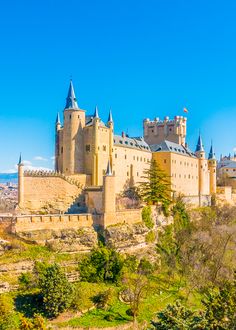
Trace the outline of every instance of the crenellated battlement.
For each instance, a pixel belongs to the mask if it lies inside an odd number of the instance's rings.
[[[153,121],[148,118],[143,120],[143,133],[145,141],[150,145],[155,144],[161,143],[164,139],[178,144],[185,145],[186,132],[186,128],[187,118],[182,116],[176,116],[171,120],[166,116],[164,120],[160,120],[157,116]]]
[[[79,181],[69,176],[67,176],[62,173],[54,171],[36,170],[25,170],[24,173],[24,177],[58,177],[63,179],[69,183],[73,185],[76,185],[78,188],[83,189],[84,187],[84,185]]]

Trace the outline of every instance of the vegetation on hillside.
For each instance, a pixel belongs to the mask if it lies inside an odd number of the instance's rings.
[[[236,207],[225,206],[221,207],[214,206],[188,210],[180,196],[170,208],[173,222],[156,230],[154,226],[150,206],[144,207],[143,218],[151,233],[152,249],[146,256],[140,256],[122,254],[114,249],[101,245],[84,256],[59,254],[44,247],[39,247],[16,241],[13,249],[5,252],[0,258],[0,264],[9,264],[11,257],[14,262],[21,260],[34,261],[34,269],[19,276],[19,287],[17,291],[0,295],[0,329],[48,329],[52,321],[55,327],[87,327],[92,324],[98,327],[107,327],[131,323],[138,324],[144,329],[236,329],[236,279],[235,275],[236,255]],[[74,267],[80,272],[80,277],[75,283],[70,283],[67,278],[68,267],[64,263],[73,260]],[[157,234],[157,243],[153,243]]]

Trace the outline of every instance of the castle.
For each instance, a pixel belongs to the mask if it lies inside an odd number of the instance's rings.
[[[23,212],[37,212],[50,206],[54,210],[61,213],[69,212],[71,204],[76,200],[77,204],[81,194],[85,192],[85,204],[88,211],[94,214],[109,213],[114,215],[116,211],[115,196],[126,189],[137,184],[143,180],[143,172],[148,169],[150,160],[154,158],[170,178],[173,195],[183,194],[187,202],[197,205],[208,205],[212,194],[216,193],[216,163],[215,154],[212,146],[207,160],[201,137],[199,135],[196,151],[192,152],[186,144],[187,118],[177,115],[172,121],[166,116],[162,122],[156,117],[153,122],[146,118],[143,122],[143,137],[130,137],[126,134],[116,135],[114,131],[114,122],[110,110],[107,122],[103,122],[99,116],[98,108],[96,107],[93,115],[87,115],[85,111],[79,107],[75,94],[72,81],[70,81],[69,89],[63,114],[63,126],[58,113],[55,128],[55,172],[32,172],[24,171],[24,166],[19,160],[19,206]]]

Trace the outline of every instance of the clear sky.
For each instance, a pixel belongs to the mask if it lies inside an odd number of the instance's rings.
[[[102,120],[107,120],[109,107],[112,107],[116,133],[128,130],[129,135],[142,135],[142,119],[147,118],[183,115],[183,106],[188,108],[188,134],[187,139],[191,148],[195,148],[198,132],[200,128],[207,152],[212,137],[217,154],[233,152],[236,143],[236,0],[73,0],[1,0],[0,10],[0,172],[14,170],[20,151],[29,166],[37,166],[52,168],[54,149],[54,125],[57,112],[62,114],[70,78],[72,76],[78,102],[80,107],[92,114],[97,103]]]

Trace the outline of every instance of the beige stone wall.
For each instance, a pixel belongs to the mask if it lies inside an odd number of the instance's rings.
[[[133,224],[137,223],[142,222],[141,211],[141,209],[131,209],[127,210],[117,211],[113,213],[104,214],[103,217],[103,225],[105,229],[106,227],[118,224],[126,223],[127,224]]]
[[[152,157],[151,152],[130,148],[124,146],[120,146],[114,145],[113,148],[112,160],[113,164],[112,170],[116,178],[116,193],[123,192],[124,188],[128,188],[129,184],[136,184],[143,181],[142,177],[144,170],[149,168],[150,164],[149,163]]]
[[[22,209],[32,213],[33,212],[37,212],[41,210],[50,208],[58,211],[64,212],[68,209],[75,199],[81,193],[81,189],[74,185],[59,177],[48,177],[40,176],[36,177],[24,176],[24,202],[22,206]],[[83,179],[85,183],[86,177],[84,174]]]
[[[88,189],[86,189],[85,194],[85,202],[88,208],[88,211],[89,213],[98,214],[96,213],[101,214],[103,211],[103,202],[102,195],[103,197],[103,192],[101,187],[92,187]]]
[[[180,154],[168,152],[157,152],[153,154],[153,159],[156,160],[162,170],[164,170],[169,177],[170,177],[172,190],[177,194],[182,194],[185,196],[197,196],[199,188],[199,175],[198,160],[197,158],[189,157]]]
[[[185,144],[186,132],[187,127],[186,122],[187,122],[187,118],[180,116],[176,116],[174,120],[170,120],[167,116],[162,122],[157,118],[153,121],[148,120],[150,119],[145,119],[143,123],[144,137],[145,141],[149,144],[156,144],[161,143],[164,139],[178,144]]]
[[[58,215],[54,214],[52,215],[33,215],[17,216],[14,220],[14,224],[12,227],[12,232],[15,233],[26,231],[43,230],[52,229],[54,228],[58,230],[63,229],[71,229],[69,228],[78,229],[84,227],[92,227],[93,223],[92,214],[70,215]]]

